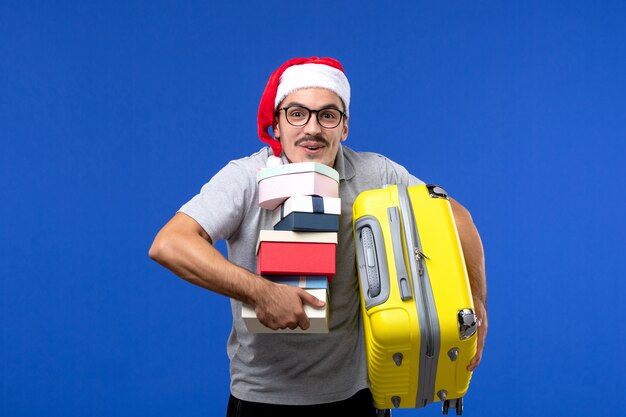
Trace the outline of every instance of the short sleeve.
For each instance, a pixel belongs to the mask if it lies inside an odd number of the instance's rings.
[[[182,206],[178,211],[186,214],[198,222],[214,242],[224,239],[228,239],[235,234],[242,223],[247,211],[254,203],[256,187],[256,171],[238,161],[231,161],[208,181],[193,198]]]
[[[383,169],[381,171],[383,177],[382,182],[386,184],[393,184],[397,183],[404,184],[408,186],[421,185],[425,183],[422,180],[409,173],[405,167],[395,162],[384,156],[380,155],[381,161],[383,165]]]

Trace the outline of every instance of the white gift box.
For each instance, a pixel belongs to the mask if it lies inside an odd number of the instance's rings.
[[[259,189],[259,204],[263,209],[273,210],[282,204],[290,197],[300,195],[314,195],[324,197],[338,198],[339,175],[337,171],[323,164],[315,162],[299,162],[261,169],[257,174],[257,181]]]
[[[306,330],[302,330],[299,326],[295,329],[285,329],[273,330],[265,326],[259,321],[253,308],[247,304],[242,303],[242,317],[249,331],[255,333],[328,333],[329,329],[328,322],[328,314],[329,310],[328,299],[328,290],[324,288],[318,288],[314,289],[304,289],[308,292],[327,304],[322,308],[315,308],[305,303],[304,310],[310,322],[310,327]]]

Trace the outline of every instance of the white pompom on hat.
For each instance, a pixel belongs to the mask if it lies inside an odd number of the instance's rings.
[[[340,97],[345,106],[345,113],[349,115],[350,93],[350,86],[347,78],[344,73],[342,65],[336,59],[312,57],[310,58],[294,58],[281,65],[270,77],[266,86],[260,102],[258,114],[258,130],[259,138],[271,147],[275,156],[279,157],[282,150],[281,143],[269,134],[268,129],[272,126],[276,109],[285,97],[293,91],[306,88],[324,88],[334,92]]]

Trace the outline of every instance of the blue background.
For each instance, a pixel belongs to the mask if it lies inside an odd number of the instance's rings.
[[[270,72],[293,56],[334,56],[342,61],[353,89],[348,146],[384,153],[425,181],[440,184],[471,210],[486,248],[490,325],[483,363],[474,375],[466,400],[465,416],[624,415],[625,334],[624,191],[626,145],[626,3],[619,1],[386,1],[318,2],[118,1],[0,1],[0,416],[222,416],[228,395],[228,361],[224,350],[231,320],[227,299],[183,282],[146,256],[156,231],[227,161],[257,151],[256,114],[259,98]],[[393,416],[441,415],[438,404],[419,410],[399,410]]]

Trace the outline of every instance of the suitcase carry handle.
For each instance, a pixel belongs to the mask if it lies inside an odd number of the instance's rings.
[[[363,299],[367,309],[385,302],[389,296],[389,274],[387,261],[385,253],[383,236],[381,227],[377,219],[373,216],[365,216],[358,219],[355,223],[356,239],[356,256]]]
[[[379,273],[375,244],[372,230],[370,226],[366,226],[361,229],[361,240],[364,257],[367,283],[368,285],[368,296],[372,298],[376,297],[380,294],[381,286],[381,281]]]
[[[356,246],[356,255],[360,272],[361,281],[363,285],[363,295],[368,309],[385,301],[389,296],[389,273],[387,267],[387,259],[384,247],[384,240],[378,220],[372,216],[364,216],[355,222],[359,242]],[[387,208],[387,213],[396,272],[396,279],[401,300],[408,301],[413,299],[413,295],[408,268],[404,255],[402,231],[403,225],[400,210],[397,206]]]

